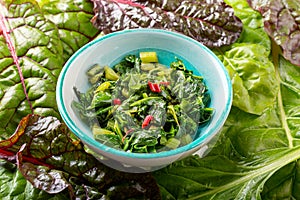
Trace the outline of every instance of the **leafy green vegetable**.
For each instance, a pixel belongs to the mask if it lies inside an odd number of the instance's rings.
[[[169,68],[158,63],[143,63],[142,60],[134,55],[127,55],[122,61],[111,68],[107,66],[102,68],[97,64],[93,65],[87,72],[92,87],[84,93],[79,92],[75,87],[74,90],[79,100],[73,102],[73,106],[79,114],[81,118],[91,126],[95,139],[109,146],[126,151],[140,153],[158,152],[176,148],[185,145],[191,141],[197,131],[199,126],[209,121],[213,113],[213,108],[209,108],[210,96],[201,76],[194,75],[192,71],[187,70],[183,62],[178,59],[171,63]],[[156,52],[140,52],[140,55],[151,54],[151,61],[157,61]]]
[[[255,67],[253,74],[265,74],[264,79],[259,79],[257,83],[267,89],[259,94],[270,101],[257,108],[246,109],[246,103],[251,103],[243,97],[234,99],[234,105],[217,141],[214,146],[209,146],[210,151],[203,159],[196,156],[174,163],[168,167],[153,173],[161,189],[163,199],[299,199],[299,168],[300,148],[299,144],[300,122],[300,69],[279,56],[278,49],[273,46],[271,60],[268,54],[269,46],[260,44],[249,44],[249,38],[257,38],[257,33],[261,32],[258,25],[253,31],[244,32],[238,42],[229,48],[216,50],[231,75],[240,73],[243,75],[254,70],[250,68],[242,69],[247,65]],[[250,7],[245,4],[232,1],[240,11],[245,10],[244,16]],[[236,65],[236,55],[243,57],[242,65]],[[247,76],[241,76],[241,86],[246,85],[247,81]],[[250,20],[244,19],[245,25],[249,27]],[[241,70],[233,70],[233,66],[241,66]],[[248,88],[250,98],[258,94],[252,94]],[[233,86],[235,90],[239,89],[233,81]],[[265,92],[271,94],[269,97],[265,96]],[[265,70],[265,65],[272,69]],[[257,100],[263,100],[256,97]]]
[[[0,160],[0,166],[1,184],[0,189],[1,193],[0,195],[1,199],[5,200],[16,199],[46,199],[53,200],[64,199],[68,199],[69,197],[69,193],[65,191],[55,195],[51,194],[49,194],[46,192],[42,190],[35,188],[30,182],[26,180],[19,170],[17,169],[16,165],[13,164],[3,160]]]
[[[55,89],[57,78],[64,63],[69,56],[80,47],[97,35],[99,31],[94,28],[89,21],[93,13],[91,2],[87,1],[71,1],[63,3],[59,1],[52,1],[46,4],[39,6],[37,2],[33,1],[10,1],[6,0],[1,5],[1,28],[5,33],[0,36],[0,64],[0,122],[0,138],[4,139],[10,136],[15,130],[21,119],[28,114],[33,113],[39,114],[45,116],[54,116],[60,118],[55,99]],[[20,72],[24,78],[25,90],[22,85],[23,83]],[[17,62],[21,68],[19,72],[18,68]],[[74,18],[74,11],[76,11],[76,18]],[[13,45],[9,46],[9,40]],[[28,98],[25,97],[28,93]]]
[[[66,189],[70,190],[68,197],[72,199],[76,198],[85,199],[94,198],[98,199],[103,198],[124,199],[131,198],[154,199],[160,199],[159,190],[153,178],[150,174],[133,174],[120,172],[109,168],[103,165],[90,154],[85,151],[83,145],[80,141],[71,139],[68,132],[66,125],[61,123],[54,117],[41,117],[37,115],[29,115],[22,119],[18,128],[14,134],[7,140],[0,141],[0,157],[9,161],[17,163],[18,168],[22,175],[36,187],[50,194],[60,193]],[[119,193],[119,190],[126,188],[126,193]],[[13,166],[6,164],[14,170]],[[63,192],[64,196],[68,194]]]
[[[269,52],[262,46],[258,44],[234,44],[230,50],[220,53],[219,57],[223,62],[227,69],[230,75],[232,81],[233,89],[233,105],[247,112],[260,115],[264,110],[266,108],[273,104],[277,96],[279,87],[279,83],[277,78],[275,72],[274,66],[270,60],[266,59],[269,55]]]
[[[243,30],[239,38],[233,46],[229,46],[214,50],[223,61],[230,74],[239,77],[241,86],[251,104],[254,105],[254,90],[246,92],[250,76],[244,76],[250,66],[254,64],[255,72],[261,74],[265,79],[258,79],[257,85],[261,83],[267,89],[266,93],[261,93],[259,109],[247,105],[245,98],[234,98],[234,105],[215,145],[209,147],[210,151],[203,159],[195,156],[184,159],[154,173],[156,181],[159,185],[162,199],[296,199],[300,199],[299,193],[300,187],[299,171],[300,95],[300,73],[299,68],[282,58],[276,45],[272,44],[263,28],[264,24],[263,17],[260,13],[255,11],[247,4],[246,0],[226,0],[226,3],[234,8],[234,14],[243,21]],[[35,112],[49,111],[49,115],[57,115],[52,106],[53,98],[48,98],[50,91],[56,86],[53,82],[59,73],[60,64],[89,38],[92,39],[97,31],[91,27],[87,20],[91,14],[91,3],[83,1],[38,1],[39,5],[33,1],[6,1],[0,10],[7,18],[9,30],[8,34],[16,47],[17,54],[24,72],[25,84],[30,76],[25,74],[31,72],[34,78],[38,75],[44,85],[37,86],[35,81],[26,87],[32,94],[40,94],[37,89],[32,90],[29,88],[47,86],[48,90],[43,90],[43,98],[39,100],[40,104],[38,108],[34,107]],[[0,47],[0,130],[2,138],[7,138],[14,132],[22,117],[32,112],[26,101],[20,79],[11,52],[3,35],[3,27],[0,27]],[[66,199],[70,197],[67,189],[55,195],[51,195],[42,190],[36,189],[23,175],[14,164],[0,160],[0,199]],[[97,190],[86,183],[82,186],[80,181],[76,177],[66,179],[73,187],[76,196],[83,199],[87,198],[86,193],[91,198],[99,199],[102,194]],[[139,188],[139,185],[129,185],[131,178],[119,185],[117,184],[122,182],[118,179],[105,190],[111,199],[116,198],[113,194],[123,194],[122,191],[130,191],[130,187]],[[79,12],[74,4],[84,11],[80,14],[88,13],[85,18],[75,17],[84,20],[75,24],[76,20],[72,20],[70,11]],[[1,152],[2,158],[16,161],[15,153],[19,151],[20,143],[11,154]],[[47,49],[34,51],[32,44],[39,44],[49,40]],[[29,50],[33,56],[26,60],[24,55]],[[23,164],[34,164],[33,160],[28,161],[23,157]],[[38,164],[35,169],[47,169],[45,165]],[[50,32],[39,31],[46,26]],[[29,34],[20,35],[20,30],[24,30]],[[236,65],[243,60],[244,62],[241,68]],[[49,60],[44,52],[49,49]],[[154,188],[150,194],[159,194]],[[265,64],[273,69],[267,69],[261,64]],[[235,90],[240,90],[239,85],[234,85]],[[175,108],[170,107],[169,112],[175,112]],[[297,14],[297,9],[288,14]],[[53,63],[48,68],[45,62]],[[258,3],[271,1],[252,1]],[[79,29],[84,23],[86,28]],[[274,86],[269,85],[268,80],[272,82]],[[28,25],[23,25],[24,18]],[[39,24],[40,29],[33,29]],[[287,26],[292,23],[282,23]],[[34,106],[35,100],[31,98]],[[18,38],[14,35],[23,36]]]
[[[217,47],[231,44],[237,40],[242,30],[242,23],[234,14],[233,9],[222,1],[218,0],[208,1],[202,0],[194,1],[190,0],[182,1],[175,0],[167,1],[162,0],[154,1],[137,0],[133,1],[127,1],[117,0],[113,1],[101,0],[93,0],[95,7],[95,15],[92,20],[95,27],[104,32],[108,33],[124,29],[133,28],[158,28],[171,30],[185,34],[197,40],[210,47]]]

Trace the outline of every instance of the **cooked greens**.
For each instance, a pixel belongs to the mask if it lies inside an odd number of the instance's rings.
[[[157,152],[176,148],[190,143],[197,131],[199,126],[209,121],[213,113],[213,109],[209,108],[210,96],[207,86],[204,84],[203,77],[195,75],[192,71],[186,69],[185,65],[180,59],[176,59],[167,67],[157,62],[157,58],[155,52],[141,52],[141,57],[134,55],[129,55],[111,68],[107,66],[102,67],[97,64],[91,67],[87,73],[91,87],[85,94],[73,88],[78,97],[78,101],[73,101],[73,106],[83,119],[91,126],[95,139],[109,146],[131,152],[142,153]]]

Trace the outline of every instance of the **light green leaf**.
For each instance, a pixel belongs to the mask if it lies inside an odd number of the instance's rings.
[[[300,179],[299,161],[300,155],[300,69],[279,56],[277,49],[272,49],[272,56],[269,55],[270,51],[268,42],[255,44],[246,36],[259,36],[261,28],[246,31],[238,43],[216,52],[223,62],[233,80],[234,100],[230,114],[219,136],[217,143],[210,147],[210,151],[204,158],[190,157],[175,163],[166,168],[154,173],[157,181],[161,188],[162,196],[166,199],[212,199],[216,200],[231,199],[299,199]],[[236,3],[237,8],[240,12],[244,6],[243,1],[239,4],[234,0],[230,2]]]
[[[279,87],[279,83],[275,74],[275,69],[271,61],[268,59],[269,53],[263,46],[258,44],[253,44],[241,43],[233,45],[231,49],[227,51],[223,52],[219,54],[219,58],[222,60],[230,75],[233,87],[233,105],[247,112],[255,114],[262,114],[263,111],[271,105],[273,104],[278,92]]]
[[[0,119],[2,123],[0,125],[0,138],[6,138],[13,133],[22,117],[32,112],[23,90],[22,83],[16,64],[12,58],[14,53],[18,57],[18,61],[23,74],[25,86],[35,113],[43,115],[47,115],[60,116],[57,110],[55,100],[55,89],[56,81],[64,61],[62,57],[63,48],[58,34],[58,30],[54,24],[43,17],[42,12],[36,4],[28,3],[22,4],[7,4],[6,7],[10,10],[6,10],[8,30],[14,30],[9,33],[9,38],[14,45],[15,52],[9,50],[6,43],[2,43],[0,57],[1,63],[6,64],[1,67],[0,76],[0,89],[2,94],[0,101]],[[0,40],[4,40],[2,35]],[[8,55],[12,56],[6,57]]]

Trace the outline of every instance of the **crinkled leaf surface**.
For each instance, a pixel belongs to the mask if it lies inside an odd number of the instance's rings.
[[[56,0],[49,3],[46,1],[40,1],[39,5],[43,11],[44,17],[52,22],[57,26],[64,53],[63,54],[63,58],[67,59],[77,50],[85,44],[90,41],[98,35],[99,31],[93,25],[90,21],[94,14],[93,9],[93,5],[91,1],[85,0],[76,1],[72,0],[66,0],[64,1]]]
[[[243,22],[243,30],[237,42],[238,43],[243,42],[241,43],[258,44],[263,45],[266,49],[266,50],[270,51],[271,47],[271,43],[268,37],[268,34],[264,31],[263,26],[262,17],[260,13],[254,10],[250,7],[246,1],[234,0],[225,0],[225,2],[234,8],[234,12],[237,17]]]
[[[54,195],[49,194],[43,190],[37,189],[28,181],[25,179],[21,172],[17,169],[16,165],[10,163],[3,160],[0,160],[0,177],[1,175],[0,195],[1,199],[5,200],[20,199],[47,199],[51,200],[64,199],[68,199],[69,195],[67,191],[66,192],[62,192],[54,196]]]
[[[268,36],[263,29],[262,16],[251,8],[246,1],[233,0],[226,3],[235,8],[236,15],[242,20],[244,28],[242,33],[237,42],[228,49],[227,47],[214,50],[227,69],[231,78],[233,89],[233,105],[244,111],[254,114],[261,114],[267,108],[274,103],[279,87],[279,83],[275,74],[275,69],[272,60],[266,59],[269,57],[271,50],[271,44]]]
[[[268,59],[269,51],[262,46],[258,44],[249,44],[241,43],[233,45],[231,49],[227,51],[220,53],[219,57],[222,61],[230,75],[232,83],[233,89],[233,105],[247,112],[255,114],[262,114],[265,108],[273,104],[277,96],[279,83],[276,76],[274,67],[272,62]]]
[[[12,134],[22,118],[28,114],[33,112],[45,116],[53,115],[59,118],[55,97],[55,90],[57,78],[66,59],[80,47],[96,36],[98,32],[88,20],[93,16],[92,3],[88,1],[67,2],[61,3],[58,1],[51,1],[40,5],[33,1],[5,1],[1,8],[1,12],[4,17],[8,38],[4,38],[4,34],[0,35],[0,78],[0,138],[6,138]],[[14,56],[16,57],[21,69],[21,73],[24,78],[25,92],[22,86],[22,80],[19,73]],[[14,52],[8,48],[8,43],[7,39],[11,41]],[[29,96],[26,100],[26,92]],[[30,105],[32,103],[32,110]]]
[[[184,1],[174,0],[147,1],[143,0],[126,1],[120,0],[92,0],[95,5],[95,15],[93,19],[93,22],[96,27],[106,33],[112,32],[124,29],[139,28],[158,28],[176,31],[182,33],[195,39],[210,47],[217,47],[230,44],[237,40],[242,30],[242,22],[234,14],[233,9],[222,1],[218,0],[209,0],[211,1],[201,0],[196,1],[188,0]]]
[[[276,43],[282,47],[283,52],[283,56],[292,63],[296,65],[300,66],[300,19],[299,21],[300,13],[300,2],[296,0],[273,0],[259,1],[247,0],[252,7],[260,12],[264,18],[264,22],[265,30]]]
[[[34,186],[51,194],[56,194],[69,188],[70,194],[72,198],[82,198],[87,199],[92,197],[98,199],[102,198],[123,199],[132,198],[155,199],[160,199],[160,193],[154,179],[149,173],[145,174],[133,174],[120,172],[109,168],[103,165],[90,154],[86,153],[83,145],[80,141],[71,139],[68,132],[68,128],[56,118],[52,117],[41,117],[37,115],[29,115],[24,117],[15,133],[7,140],[0,141],[0,156],[5,159],[16,162],[19,169],[25,178],[31,182]],[[126,189],[126,192],[119,192]]]

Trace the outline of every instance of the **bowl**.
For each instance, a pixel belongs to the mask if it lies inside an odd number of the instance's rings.
[[[187,156],[197,153],[201,156],[205,155],[209,149],[208,145],[216,138],[230,111],[232,102],[232,88],[230,78],[225,68],[222,63],[212,51],[197,41],[180,33],[157,29],[130,29],[108,34],[96,39],[83,46],[71,56],[64,66],[61,72],[57,83],[56,96],[59,111],[64,121],[69,128],[93,153],[100,161],[112,168],[123,171],[136,173],[152,171],[159,169]],[[112,66],[121,59],[120,58],[133,52],[150,50],[161,52],[160,63],[167,64],[176,57],[181,59],[189,70],[192,70],[195,74],[203,76],[205,84],[208,87],[211,98],[210,107],[214,108],[214,113],[210,121],[204,127],[199,127],[200,133],[187,145],[166,151],[154,153],[134,153],[122,151],[105,145],[95,140],[89,126],[81,120],[76,111],[72,109],[71,104],[78,99],[73,90],[74,85],[80,91],[85,91],[90,87],[86,72],[93,64],[98,63],[102,65]]]

